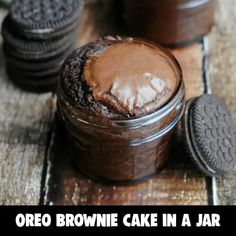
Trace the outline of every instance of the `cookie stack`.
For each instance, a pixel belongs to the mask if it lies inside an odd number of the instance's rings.
[[[54,90],[56,86],[61,65],[65,57],[75,48],[75,31],[82,5],[81,0],[31,0],[16,0],[11,3],[9,13],[2,24],[3,50],[5,55],[7,71],[10,79],[18,86],[29,91],[42,92]]]

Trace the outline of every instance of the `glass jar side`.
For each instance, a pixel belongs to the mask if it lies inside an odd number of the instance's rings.
[[[132,35],[145,38],[152,41],[157,42],[165,46],[172,46],[174,47],[183,46],[199,40],[210,30],[214,20],[214,13],[216,4],[216,0],[152,0],[148,1],[136,0],[124,0],[125,16],[125,20],[128,33],[132,34]]]
[[[177,93],[166,106],[156,112],[141,118],[128,120],[98,120],[94,117],[86,114],[87,113],[72,105],[65,95],[63,90],[59,88],[58,99],[58,115],[68,132],[70,146],[69,148],[71,156],[81,172],[92,178],[105,182],[114,182],[119,183],[136,181],[144,179],[156,173],[163,165],[167,159],[171,146],[171,142],[174,130],[177,123],[181,117],[184,109],[184,87],[182,81]]]

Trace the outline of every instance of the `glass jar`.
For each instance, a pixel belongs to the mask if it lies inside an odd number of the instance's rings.
[[[159,43],[166,46],[182,46],[201,39],[210,29],[213,23],[214,17],[214,11],[216,3],[216,0],[150,0],[146,1],[140,0],[124,0],[125,14],[125,19],[128,30],[130,34],[148,39]]]
[[[75,106],[66,93],[60,81],[59,81],[57,94],[58,98],[58,116],[68,132],[70,154],[81,172],[90,177],[103,182],[114,183],[125,183],[142,180],[155,174],[163,165],[168,157],[175,128],[178,122],[181,118],[184,110],[184,87],[181,69],[179,65],[172,55],[166,49],[161,49],[173,63],[180,76],[177,80],[177,85],[171,97],[165,105],[156,111],[140,117],[123,119],[107,118],[96,115],[92,115],[85,107]]]

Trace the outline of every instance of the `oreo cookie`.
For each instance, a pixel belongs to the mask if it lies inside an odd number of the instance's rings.
[[[59,73],[60,68],[58,67],[53,67],[46,70],[26,70],[19,68],[16,67],[7,62],[6,64],[8,69],[9,68],[14,71],[14,73],[18,75],[18,76],[25,77],[30,77],[35,78],[35,81],[38,77],[39,79],[42,78],[42,79],[46,76],[54,75]]]
[[[79,0],[37,0],[39,1],[31,0],[15,0],[11,6],[9,15],[13,26],[18,33],[30,39],[47,39],[55,37],[59,37],[66,34],[74,29],[77,23],[83,1]]]
[[[69,49],[57,56],[49,59],[35,60],[31,59],[29,60],[21,58],[17,58],[17,56],[7,50],[4,45],[4,53],[6,56],[6,60],[7,64],[12,65],[12,66],[23,70],[36,71],[42,71],[47,70],[53,68],[60,68],[64,60],[67,55],[67,53],[72,51],[72,49]]]
[[[12,68],[10,69],[8,68],[7,70],[9,77],[14,84],[18,87],[26,91],[39,93],[46,92],[55,91],[57,82],[58,80],[58,74],[47,76],[42,77],[38,78],[30,76],[22,76],[22,75],[15,72]]]
[[[187,148],[189,153],[199,168],[208,176],[220,176],[229,174],[234,171],[236,171],[236,129],[232,118],[225,104],[216,96],[208,94],[205,94],[199,97],[191,99],[187,102],[184,120],[185,133]]]
[[[56,88],[58,75],[60,70],[60,66],[66,57],[75,47],[75,29],[79,16],[79,11],[82,6],[82,0],[70,0],[66,1],[62,0],[40,0],[36,1],[30,0],[16,0],[12,2],[9,13],[5,19],[2,26],[3,50],[6,58],[7,70],[10,79],[19,86],[25,89],[39,92],[40,88],[43,92]],[[38,89],[36,88],[38,83]]]
[[[66,35],[60,38],[52,40],[42,41],[29,41],[24,38],[19,36],[15,34],[13,30],[10,26],[8,17],[6,17],[2,25],[2,35],[4,42],[5,47],[5,51],[7,50],[11,52],[12,55],[14,55],[19,58],[22,58],[26,59],[30,58],[30,60],[35,59],[39,60],[40,59],[45,59],[53,57],[58,55],[66,51],[71,46],[73,42],[73,38],[72,35]]]

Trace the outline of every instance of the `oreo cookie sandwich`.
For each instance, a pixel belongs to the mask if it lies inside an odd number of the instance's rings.
[[[15,34],[14,29],[10,23],[10,19],[9,16],[4,19],[2,26],[2,35],[4,43],[4,51],[8,54],[12,55],[20,59],[29,59],[30,61],[35,60],[42,60],[49,59],[58,55],[69,50],[67,49],[70,48],[73,43],[73,39],[72,35],[64,35],[60,38],[45,40],[29,40],[19,35]]]
[[[65,58],[75,47],[75,30],[79,16],[79,12],[83,4],[81,0],[71,0],[67,1],[59,0],[40,0],[36,1],[30,0],[14,0],[11,5],[9,13],[4,20],[2,27],[3,46],[3,50],[6,58],[7,70],[10,79],[20,87],[32,91],[42,92],[54,90],[57,84],[57,80],[61,65]]]
[[[56,86],[58,79],[58,74],[45,76],[45,74],[43,78],[39,79],[38,78],[27,75],[22,76],[22,74],[18,74],[17,72],[12,69],[9,69],[7,68],[8,75],[10,76],[12,82],[18,87],[24,90],[36,93],[41,93],[51,91],[55,91]]]
[[[225,104],[216,96],[208,94],[205,94],[197,98],[193,98],[187,102],[185,115],[184,118],[184,124],[186,141],[188,152],[191,156],[199,168],[208,176],[221,176],[230,174],[232,172],[236,171],[236,129],[232,118]]]
[[[4,53],[6,56],[6,61],[8,65],[21,69],[25,71],[41,71],[48,70],[54,68],[60,68],[68,52],[72,51],[73,47],[70,48],[61,54],[49,59],[39,60],[28,59],[18,58],[14,52],[8,51],[5,45],[3,46],[4,52]]]
[[[13,4],[11,4],[10,9],[9,15],[12,23],[16,31],[24,37],[31,39],[47,39],[55,37],[60,37],[74,30],[75,26],[76,26],[83,3],[81,0],[37,0],[39,1],[31,0],[15,0]]]

